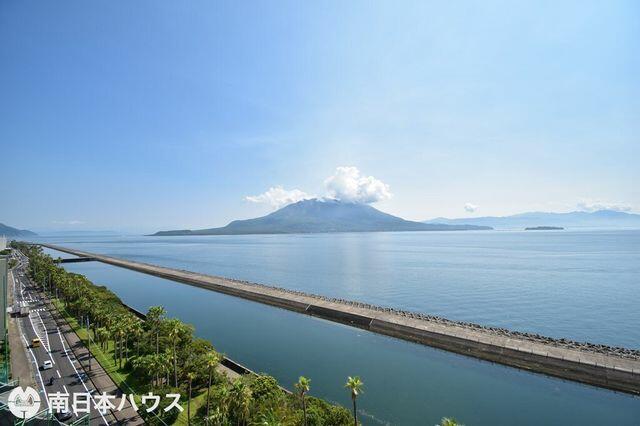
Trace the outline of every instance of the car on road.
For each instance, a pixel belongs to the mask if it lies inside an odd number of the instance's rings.
[[[32,348],[36,348],[41,346],[41,342],[39,338],[34,338],[32,341],[31,346]]]
[[[88,379],[88,377],[86,373],[82,372],[78,373],[77,372],[76,376],[80,382],[86,382]]]
[[[42,370],[47,370],[52,368],[53,366],[52,361],[50,360],[46,360],[42,365]]]

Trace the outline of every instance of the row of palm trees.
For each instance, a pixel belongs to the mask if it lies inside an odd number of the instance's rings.
[[[214,371],[220,361],[221,357],[208,342],[193,337],[193,328],[177,319],[166,318],[166,311],[161,307],[152,307],[145,321],[130,311],[115,294],[104,287],[96,286],[84,276],[67,272],[56,264],[50,256],[45,256],[39,247],[26,245],[20,248],[29,258],[29,272],[34,281],[47,291],[64,303],[65,309],[74,316],[82,327],[86,327],[90,339],[104,351],[112,347],[113,363],[120,369],[131,368],[143,374],[135,374],[138,384],[150,388],[165,387],[182,388],[188,391],[190,400],[195,383],[212,382]],[[207,407],[210,402],[207,394]],[[139,380],[147,375],[146,380]],[[187,408],[190,412],[190,403]]]

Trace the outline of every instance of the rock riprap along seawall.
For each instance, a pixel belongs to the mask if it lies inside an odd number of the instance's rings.
[[[42,246],[81,257],[91,257],[101,262],[234,296],[349,325],[382,334],[514,367],[633,394],[640,394],[640,351],[632,349],[552,338],[530,333],[525,333],[466,322],[458,322],[435,316],[376,306],[365,303],[327,297],[270,286],[137,262],[70,249],[49,244],[41,244]]]

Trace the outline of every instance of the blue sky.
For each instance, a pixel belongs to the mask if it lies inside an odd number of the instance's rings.
[[[274,207],[245,200],[277,186],[316,195],[326,194],[325,181],[340,166],[351,166],[385,184],[392,196],[373,204],[380,209],[412,219],[451,216],[508,214],[531,210],[567,211],[596,204],[640,211],[640,119],[640,4],[634,1],[506,2],[177,2],[159,0],[128,2],[53,2],[3,1],[0,7],[0,135],[6,181],[1,190],[0,222],[35,229],[53,228],[151,230],[180,227],[208,227],[269,212]]]

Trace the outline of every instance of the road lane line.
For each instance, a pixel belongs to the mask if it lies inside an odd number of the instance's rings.
[[[56,364],[51,355],[50,350],[50,345],[47,349],[47,344],[46,346],[45,343],[45,339],[40,337],[33,322],[31,318],[31,315],[29,313],[28,317],[34,331],[34,333],[41,342],[47,354],[52,362],[53,366],[54,365]],[[47,343],[48,345],[48,336],[47,338]],[[45,333],[46,335],[46,330]]]
[[[56,370],[56,372],[59,378],[63,378],[62,377],[60,373],[59,370]]]
[[[44,394],[47,407],[48,408],[50,407],[49,402],[48,396],[44,384],[35,355],[31,349],[28,345],[28,343],[26,339],[23,334],[23,339],[25,342],[27,350],[28,350],[32,357],[35,364],[36,371],[40,380],[42,390]]]
[[[87,393],[89,393],[89,391],[84,381],[80,379],[80,375],[73,362],[69,361],[75,372],[77,377]],[[92,395],[88,395],[93,402],[94,406],[94,410],[99,413],[107,426],[109,423],[104,416],[100,410],[95,409],[95,401]],[[57,332],[64,350],[66,350],[65,348],[65,344],[61,333],[59,328],[57,326]]]
[[[51,352],[51,347],[48,335],[47,328],[45,325],[43,320],[38,311],[36,311],[36,314],[40,320],[47,343],[48,351]]]

